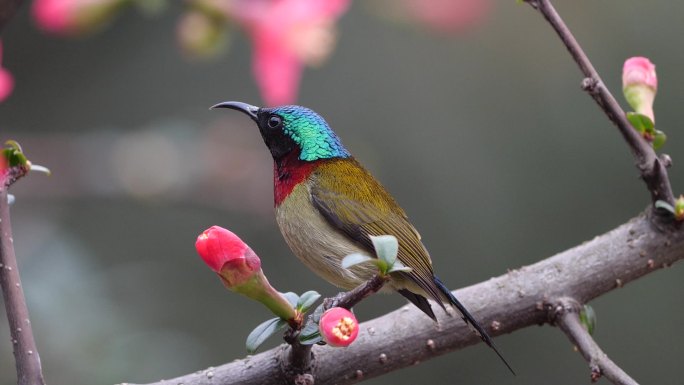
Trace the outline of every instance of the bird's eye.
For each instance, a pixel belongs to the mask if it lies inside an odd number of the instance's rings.
[[[272,116],[271,116],[268,121],[268,126],[271,128],[275,128],[281,125],[282,121],[282,119],[278,116],[274,116],[276,115]]]

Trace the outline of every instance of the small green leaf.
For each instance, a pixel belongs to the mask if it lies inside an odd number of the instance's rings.
[[[374,260],[374,258],[358,253],[354,253],[344,257],[341,263],[341,266],[346,269],[359,264]]]
[[[370,236],[372,242],[378,259],[385,261],[390,270],[396,260],[398,252],[398,242],[395,236],[388,235],[383,235],[381,236]]]
[[[400,272],[405,272],[407,273],[412,271],[413,270],[409,267],[405,266],[401,261],[397,260],[396,260],[394,264],[387,273]]]
[[[247,351],[251,354],[255,352],[264,341],[286,326],[288,322],[280,318],[274,318],[266,321],[256,327],[247,337],[246,344]]]
[[[323,304],[321,304],[315,309],[311,316],[313,322],[317,324],[319,323],[321,317],[324,312],[324,308]]]
[[[296,308],[300,298],[296,293],[292,292],[288,292],[286,293],[282,293],[282,294],[287,300],[293,308]]]
[[[9,148],[16,150],[14,151],[18,152],[22,153],[23,151],[20,145],[17,141],[13,140],[7,140],[5,143],[5,145],[11,147]]]
[[[584,305],[582,310],[581,310],[579,315],[580,321],[591,336],[595,329],[597,320],[595,312],[592,307],[588,305]]]
[[[654,124],[652,120],[648,116],[634,112],[627,112],[626,115],[628,119],[634,128],[639,132],[643,134],[646,133],[653,133],[654,129]]]
[[[654,205],[656,209],[660,209],[665,210],[673,214],[675,213],[675,209],[673,206],[666,202],[662,200],[657,200]]]
[[[314,335],[310,336],[310,338],[304,339],[300,339],[300,343],[303,345],[312,345],[318,343],[322,341],[322,337],[319,332]]]
[[[301,295],[296,305],[297,310],[302,312],[306,312],[321,296],[318,292],[314,291],[307,291]]]
[[[654,138],[652,143],[654,150],[658,150],[665,142],[667,138],[666,134],[662,131],[659,130],[655,130]]]
[[[318,342],[322,339],[320,335],[318,320],[313,321],[315,322],[308,322],[304,328],[301,331],[299,335],[299,340],[302,344],[306,345],[310,345],[314,344]],[[318,308],[315,310],[318,311]]]

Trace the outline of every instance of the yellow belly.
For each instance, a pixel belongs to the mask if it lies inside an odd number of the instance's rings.
[[[347,290],[355,287],[372,277],[376,271],[373,265],[369,264],[355,266],[348,270],[341,267],[341,260],[347,255],[354,253],[360,253],[373,256],[369,251],[364,250],[329,224],[326,220],[310,202],[310,195],[306,184],[298,184],[290,194],[276,209],[276,219],[285,240],[295,255],[309,268],[325,280],[337,286]]]

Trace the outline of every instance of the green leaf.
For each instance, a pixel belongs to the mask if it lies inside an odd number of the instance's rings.
[[[654,138],[652,143],[654,150],[658,150],[665,142],[667,138],[666,134],[662,131],[659,130],[655,130]]]
[[[584,305],[582,310],[581,310],[579,315],[580,321],[591,336],[595,329],[597,320],[595,312],[592,307],[588,305]]]
[[[673,206],[666,202],[662,200],[657,200],[654,205],[656,209],[660,209],[665,210],[673,214],[675,213],[675,209]]]
[[[398,252],[398,242],[395,236],[388,235],[384,235],[380,236],[370,236],[372,242],[377,256],[378,258],[386,263],[388,268],[391,269],[393,265],[396,260]]]
[[[282,293],[282,294],[287,300],[293,308],[296,308],[300,298],[296,293],[292,292],[288,292],[286,293]]]
[[[359,264],[374,260],[374,258],[358,253],[354,253],[344,257],[341,263],[341,266],[346,269]]]
[[[287,325],[287,321],[280,318],[274,318],[266,321],[256,327],[247,337],[246,344],[247,351],[251,354],[255,352],[264,341],[282,329]]]
[[[401,261],[397,260],[396,260],[394,264],[387,273],[398,272],[405,272],[407,273],[412,271],[413,270],[409,267],[405,266]]]
[[[648,116],[634,112],[627,112],[626,115],[628,119],[632,125],[638,132],[642,133],[654,133],[654,124],[652,120]]]
[[[321,296],[318,292],[314,291],[307,291],[300,296],[295,308],[302,312],[306,312]]]
[[[312,345],[320,342],[323,340],[321,335],[319,334],[321,333],[316,333],[318,334],[313,335],[309,338],[305,339],[300,339],[300,343],[303,345]]]
[[[323,304],[321,304],[315,309],[311,316],[312,319],[314,323],[318,324],[320,320],[320,319],[324,312],[324,308]]]

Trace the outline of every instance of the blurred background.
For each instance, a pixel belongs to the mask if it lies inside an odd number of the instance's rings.
[[[228,99],[263,105],[292,100],[320,111],[352,151],[396,197],[421,233],[441,277],[453,288],[466,286],[540,260],[606,232],[641,212],[650,200],[625,143],[592,100],[579,87],[582,75],[541,15],[515,1],[454,1],[452,7],[436,1],[367,1],[342,4],[323,19],[312,52],[281,56],[283,87],[268,83],[269,69],[258,63],[279,48],[263,44],[260,26],[283,24],[288,11],[271,12],[267,18],[239,14],[235,7],[205,9],[192,2],[142,0],[148,6],[109,9],[94,22],[81,15],[80,25],[40,24],[38,4],[27,1],[2,34],[2,66],[14,76],[14,91],[0,106],[0,139],[19,140],[31,161],[51,168],[52,177],[33,173],[12,188],[17,199],[12,209],[15,244],[47,383],[81,385],[156,381],[219,365],[245,356],[244,340],[253,327],[271,316],[261,305],[227,291],[194,252],[195,236],[213,224],[236,231],[261,256],[268,279],[281,291],[336,293],[335,289],[302,266],[283,242],[272,215],[272,161],[253,123],[235,111],[208,111],[208,106]],[[683,3],[667,1],[583,0],[555,4],[620,102],[622,61],[643,54],[656,63],[660,82],[655,108],[658,125],[669,137],[662,150],[673,157],[671,176],[676,195],[684,191],[684,178],[679,167],[684,157],[684,134],[675,123],[684,95]],[[645,384],[677,384],[684,352],[683,264],[650,275],[591,302],[599,317],[595,337],[607,353],[630,374]],[[573,384],[590,382],[588,366],[559,330],[543,325],[497,338],[497,343],[519,374],[514,378],[482,343],[366,382],[370,384]],[[11,384],[16,378],[4,308],[0,313],[0,384]],[[403,305],[402,296],[373,296],[356,309],[360,320],[370,319]],[[261,350],[277,345],[277,337]]]

